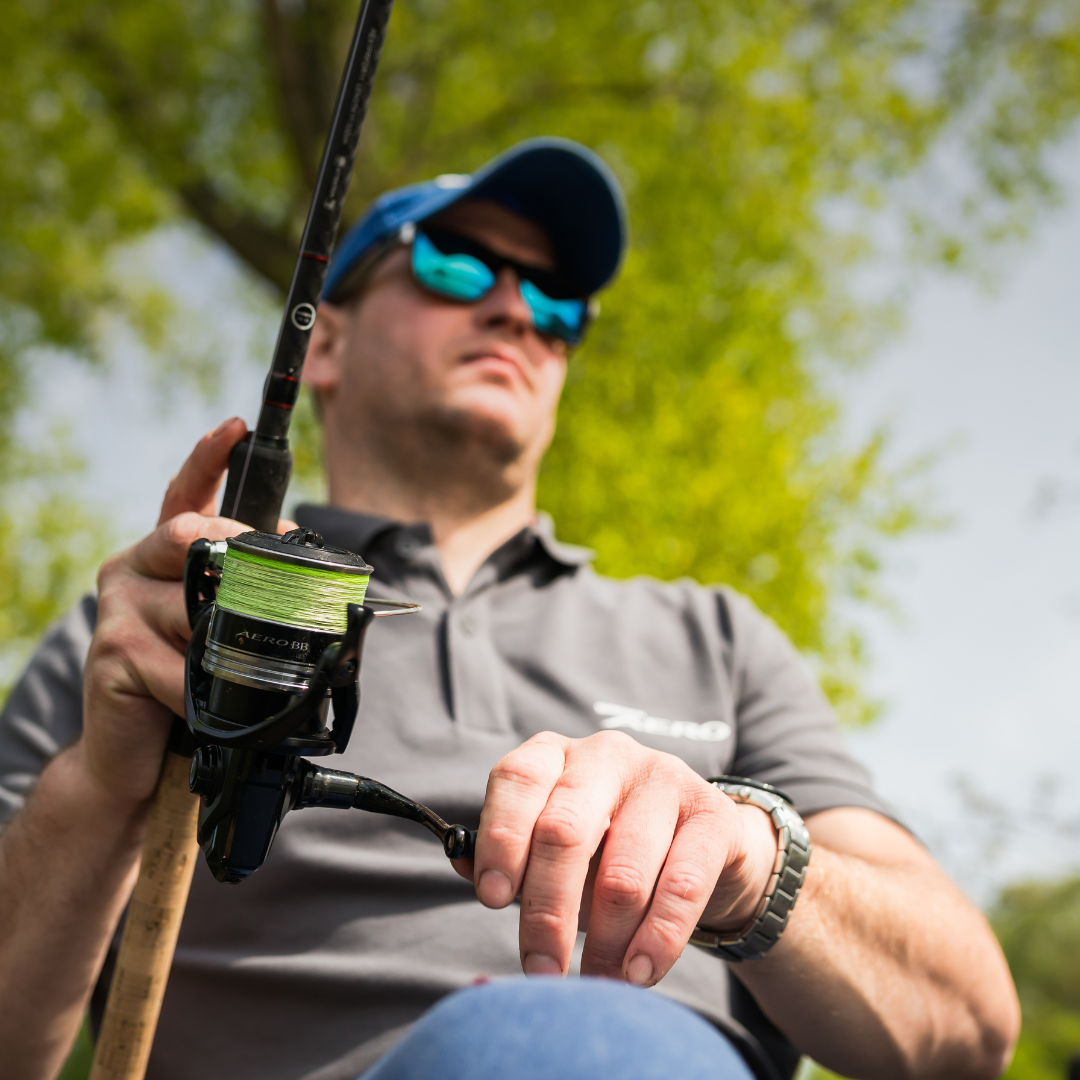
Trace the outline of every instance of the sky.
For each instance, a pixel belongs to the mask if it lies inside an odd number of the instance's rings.
[[[1052,876],[1080,866],[1080,794],[1073,783],[1080,747],[1080,179],[1080,144],[1073,144],[1060,157],[1059,170],[1066,184],[1064,205],[1044,215],[1033,237],[1013,252],[992,293],[959,279],[931,276],[916,292],[905,333],[863,372],[845,376],[841,389],[852,439],[886,419],[893,430],[895,460],[944,447],[932,477],[937,506],[954,518],[951,528],[904,542],[892,554],[884,582],[902,611],[902,620],[865,616],[872,655],[871,689],[888,703],[883,721],[848,740],[852,749],[871,769],[881,790],[973,895],[985,901],[1001,882],[1015,878]]]
[[[953,516],[952,527],[904,542],[892,549],[883,582],[903,617],[861,612],[873,659],[869,689],[887,703],[884,716],[872,729],[847,736],[852,752],[869,767],[880,790],[972,896],[987,904],[1002,883],[1021,877],[1048,877],[1080,867],[1080,793],[1071,782],[1080,756],[1080,415],[1080,179],[1066,185],[1064,205],[1044,214],[1033,236],[1012,251],[992,294],[965,280],[928,275],[915,290],[905,331],[861,371],[845,371],[836,384],[845,408],[845,431],[853,443],[884,420],[891,425],[893,461],[945,448],[931,475],[937,508]],[[217,399],[209,403],[186,383],[148,379],[133,350],[119,343],[104,374],[58,357],[48,361],[48,407],[40,402],[30,421],[39,435],[59,422],[88,463],[83,492],[112,508],[116,543],[128,543],[153,526],[158,506],[146,493],[161,491],[198,436],[234,412],[253,422],[268,352],[250,346],[257,325],[249,312],[223,309],[236,277],[225,257],[191,249],[181,236],[164,236],[160,252],[182,253],[173,284],[185,299],[193,341],[197,324],[227,327],[235,357]],[[1080,178],[1079,141],[1060,154],[1059,173]]]

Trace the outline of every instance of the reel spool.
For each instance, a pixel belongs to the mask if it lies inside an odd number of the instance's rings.
[[[417,820],[439,837],[449,858],[470,857],[474,835],[373,780],[315,766],[306,759],[345,751],[359,705],[358,674],[365,633],[374,617],[419,611],[419,605],[366,598],[372,568],[358,555],[326,544],[313,529],[296,529],[282,536],[261,532],[243,533],[224,542],[196,541],[189,550],[183,583],[192,635],[188,648],[185,678],[186,724],[198,747],[192,760],[189,787],[202,798],[197,837],[212,872],[221,882],[238,883],[255,871],[265,859],[284,813],[307,806],[351,807]],[[329,703],[333,702],[333,728],[325,727]]]

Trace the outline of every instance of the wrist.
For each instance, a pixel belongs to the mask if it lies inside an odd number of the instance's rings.
[[[754,916],[768,887],[776,862],[778,834],[769,814],[757,805],[739,802],[736,807],[743,830],[742,853],[722,873],[712,896],[699,921],[701,927],[721,933],[741,930]]]
[[[76,820],[85,821],[96,833],[104,830],[118,839],[129,835],[133,844],[140,844],[152,803],[151,799],[137,798],[103,780],[92,767],[84,740],[80,738],[58,756],[43,773],[38,785],[42,797],[58,812],[74,815]]]
[[[749,922],[737,930],[711,930],[699,924],[690,937],[691,943],[716,951],[724,960],[737,961],[761,958],[776,944],[786,927],[804,881],[812,850],[810,836],[805,823],[788,796],[771,785],[747,778],[724,776],[709,781],[737,804],[754,804],[767,812],[776,830],[777,846],[774,864],[765,892]],[[753,848],[744,841],[741,850],[736,844],[735,851],[748,853],[746,858],[733,858],[728,866],[735,868],[737,878],[740,860],[748,867],[743,873],[749,874],[749,853]],[[742,891],[737,893],[739,900],[748,899],[752,892],[745,877]],[[728,913],[739,906],[736,899]]]

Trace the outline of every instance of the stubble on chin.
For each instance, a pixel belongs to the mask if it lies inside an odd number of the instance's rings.
[[[370,417],[371,445],[389,475],[396,476],[398,481],[418,490],[429,488],[434,478],[444,495],[476,501],[485,506],[499,502],[511,496],[518,487],[528,469],[526,445],[505,422],[494,416],[469,409],[430,404],[405,416],[388,409],[375,411]]]
[[[524,443],[508,429],[507,425],[494,417],[466,409],[443,406],[428,410],[425,416],[418,417],[419,436],[435,453],[477,460],[486,460],[495,468],[506,468],[520,460],[525,450]]]

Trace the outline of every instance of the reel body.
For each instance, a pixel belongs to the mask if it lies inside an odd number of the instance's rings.
[[[429,809],[368,778],[315,766],[308,758],[344,752],[351,735],[359,704],[358,677],[365,634],[374,617],[418,611],[419,605],[366,598],[371,567],[353,553],[326,545],[314,530],[298,529],[284,535],[248,532],[223,542],[197,541],[189,549],[184,576],[185,597],[192,634],[186,654],[184,719],[195,747],[188,786],[201,797],[197,840],[216,879],[238,884],[264,862],[281,821],[290,810],[311,806],[361,809],[416,820],[439,837],[449,858],[472,857],[474,835],[463,827],[450,825]],[[326,724],[330,702],[335,716],[331,729]]]

